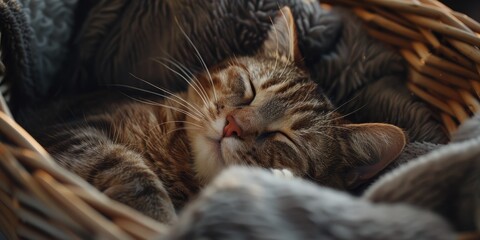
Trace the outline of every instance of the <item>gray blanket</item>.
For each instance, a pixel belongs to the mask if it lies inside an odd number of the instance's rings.
[[[480,138],[477,133],[480,129],[480,117],[478,116],[464,125],[455,136],[456,141],[420,157],[416,158],[385,175],[373,185],[360,197],[353,197],[342,192],[313,185],[300,179],[285,179],[274,176],[269,172],[257,169],[235,168],[226,171],[204,190],[199,198],[190,204],[180,217],[178,223],[171,228],[168,234],[161,239],[336,239],[455,239],[457,232],[480,231]]]
[[[6,76],[0,83],[2,91],[10,101],[11,106],[18,105],[24,102],[38,99],[39,93],[33,85],[39,84],[32,52],[31,37],[32,33],[31,29],[27,23],[26,16],[22,10],[20,5],[17,1],[0,0],[0,18],[1,48],[2,48],[1,55],[3,63],[0,70],[2,72],[6,72]]]
[[[7,75],[0,82],[0,89],[9,102],[10,107],[14,110],[33,103],[49,98],[49,94],[53,88],[55,76],[67,56],[68,45],[73,27],[73,14],[77,0],[44,0],[40,1],[24,0],[0,0],[0,25],[2,56],[3,64],[0,68],[1,76],[5,70]]]

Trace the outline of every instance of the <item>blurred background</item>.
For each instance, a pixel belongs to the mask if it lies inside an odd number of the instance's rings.
[[[480,21],[480,0],[442,0],[440,1],[447,5],[451,8],[459,12],[465,13],[477,21]]]

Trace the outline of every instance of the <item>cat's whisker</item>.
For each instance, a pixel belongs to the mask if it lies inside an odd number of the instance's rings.
[[[156,61],[161,64],[169,70],[177,74],[186,82],[191,86],[198,95],[201,98],[205,105],[207,105],[207,101],[210,101],[208,94],[206,92],[203,87],[199,84],[198,83],[197,78],[189,69],[177,62],[169,59],[167,58],[160,58],[164,61],[166,61],[172,64],[183,73],[187,77],[182,77],[179,73],[173,70],[169,67],[162,63],[157,59],[153,60]]]
[[[205,98],[199,91],[196,87],[192,85],[191,81],[190,81],[184,76],[168,66],[164,63],[156,59],[153,60],[155,61],[162,65],[166,68],[179,76],[186,82],[190,85],[202,100],[205,105],[207,105],[207,100]]]
[[[189,127],[183,127],[181,128],[177,128],[173,130],[167,132],[165,135],[168,135],[177,131],[188,130],[200,130],[199,128]]]
[[[172,93],[167,92],[178,99],[179,99],[188,104],[189,105],[186,105],[169,96],[159,93],[140,88],[132,86],[120,84],[110,84],[110,86],[115,86],[127,88],[135,90],[165,98],[170,100],[190,110],[191,110],[191,114],[193,114],[197,117],[201,118],[206,116],[200,111],[200,110],[182,98]]]
[[[203,96],[205,100],[206,98],[206,102],[212,102],[211,98],[210,97],[204,87],[200,84],[200,81],[195,75],[192,80],[192,83],[197,86],[197,87],[199,90],[203,95]],[[205,105],[208,105],[205,101],[204,100]]]
[[[146,104],[150,104],[150,105],[162,107],[170,109],[184,114],[189,116],[194,119],[198,121],[202,121],[201,120],[198,116],[194,115],[191,113],[182,109],[175,107],[163,104],[158,103],[153,101],[151,101],[144,99],[146,100],[144,100]]]
[[[154,106],[162,107],[176,111],[184,114],[189,116],[194,119],[198,121],[200,121],[200,119],[199,117],[194,115],[191,113],[179,108],[163,104],[149,100],[145,99],[141,99],[133,97],[127,95],[127,97],[131,98],[133,100],[146,104]]]
[[[327,114],[324,116],[328,117],[332,114],[335,113],[341,108],[352,101],[359,97],[359,94],[356,95],[350,99],[339,106],[338,106]]]
[[[198,87],[201,91],[202,92],[203,92],[206,99],[207,99],[208,103],[206,103],[204,104],[207,106],[209,105],[207,104],[213,102],[207,92],[203,86],[200,82],[200,81],[196,76],[193,80],[194,84],[198,86]]]
[[[191,73],[192,77],[192,81],[191,81],[199,90],[203,95],[206,100],[208,100],[208,102],[212,102],[211,101],[210,97],[205,89],[199,82],[199,80],[196,75],[195,75],[189,70],[185,67],[183,68],[187,70]]]
[[[199,82],[199,81],[196,75],[188,68],[182,64],[171,57],[170,58],[170,59],[164,57],[161,59],[164,59],[169,62],[173,64],[179,69],[187,75],[187,77],[190,77],[191,75],[191,81],[197,88],[202,94],[203,92],[204,99],[208,100],[208,102],[212,102],[207,92]],[[170,56],[169,54],[165,52],[165,55]],[[197,73],[200,70],[196,70]],[[185,71],[188,71],[188,73],[185,73]]]
[[[174,73],[178,76],[179,76],[184,80],[187,82],[188,82],[192,81],[190,80],[193,76],[193,73],[189,73],[186,71],[175,62],[174,61],[167,58],[161,57],[157,57],[155,58],[151,58],[151,60],[155,62],[160,64],[168,70]],[[177,71],[170,67],[166,64],[163,62],[167,62],[175,66],[180,72]]]
[[[196,53],[197,57],[203,66],[208,76],[208,78],[212,86],[213,94],[214,92],[214,97],[215,101],[218,101],[217,93],[216,92],[212,77],[210,72],[198,49],[195,45],[191,39],[186,33],[179,23],[177,18],[175,18],[175,20],[177,24],[182,33],[189,43],[194,49]]]
[[[167,124],[174,123],[181,123],[188,124],[204,129],[204,127],[198,124],[193,123],[188,121],[166,121],[164,122],[163,122],[157,125],[159,127]]]
[[[143,91],[145,92],[149,92],[153,94],[155,94],[159,96],[162,96],[175,102],[190,110],[195,111],[196,111],[196,115],[200,117],[205,117],[205,114],[201,111],[199,110],[198,106],[194,105],[188,101],[177,95],[165,89],[155,85],[135,76],[132,74],[133,77],[163,92],[169,95],[164,95],[160,93],[157,93],[146,90]],[[141,89],[136,89],[141,91],[143,90]],[[176,99],[180,100],[178,101],[174,100]],[[175,99],[173,98],[171,97],[175,97]]]
[[[345,118],[349,116],[354,114],[362,109],[367,105],[365,104],[361,106],[353,111],[349,112],[351,113],[345,114],[343,115],[332,119],[328,119],[327,123],[331,123],[330,122]],[[331,113],[333,113],[332,111]]]
[[[151,60],[156,61],[154,62],[161,63],[166,69],[171,71],[180,76],[187,82],[191,82],[191,80],[194,76],[194,73],[187,68],[187,67],[183,65],[179,62],[172,59],[170,59],[166,57],[152,57]],[[173,68],[166,66],[170,66],[172,65],[174,66],[176,70],[174,72]],[[165,64],[168,63],[169,65]]]

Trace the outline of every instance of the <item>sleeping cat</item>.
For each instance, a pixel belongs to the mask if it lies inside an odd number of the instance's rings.
[[[179,209],[219,172],[230,165],[249,165],[275,170],[280,173],[289,173],[325,185],[341,189],[350,189],[374,176],[396,158],[405,145],[405,136],[399,128],[386,124],[351,124],[344,121],[318,87],[304,71],[296,40],[295,28],[292,15],[288,8],[282,8],[273,22],[273,26],[261,49],[254,55],[231,58],[190,79],[188,91],[175,94],[168,94],[167,98],[146,98],[132,97],[106,104],[107,95],[97,95],[89,108],[68,107],[64,112],[79,114],[46,127],[34,127],[30,130],[60,164],[81,177],[112,198],[128,205],[162,222],[171,223],[176,219],[175,209]],[[159,91],[160,97],[167,93]]]

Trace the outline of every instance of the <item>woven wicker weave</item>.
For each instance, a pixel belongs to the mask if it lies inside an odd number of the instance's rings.
[[[165,226],[149,219],[131,209],[111,200],[84,181],[57,166],[41,146],[13,120],[5,104],[4,98],[0,95],[0,181],[0,231],[4,233],[7,239],[80,239],[84,238],[113,239],[146,239],[165,232]],[[453,132],[458,125],[480,109],[479,97],[480,89],[480,36],[480,24],[462,14],[452,11],[437,1],[431,0],[327,0],[328,4],[349,6],[364,21],[370,34],[375,37],[396,47],[410,65],[410,77],[407,84],[411,91],[437,109],[439,115],[449,132]],[[3,83],[4,68],[0,60],[0,83]],[[476,238],[477,234],[458,236],[462,239]]]
[[[351,7],[354,13],[366,22],[367,29],[371,36],[395,46],[410,65],[410,75],[407,85],[412,92],[436,108],[445,126],[449,133],[453,133],[458,125],[480,110],[479,96],[480,92],[480,24],[464,14],[453,11],[441,3],[435,0],[327,0],[323,2]]]

